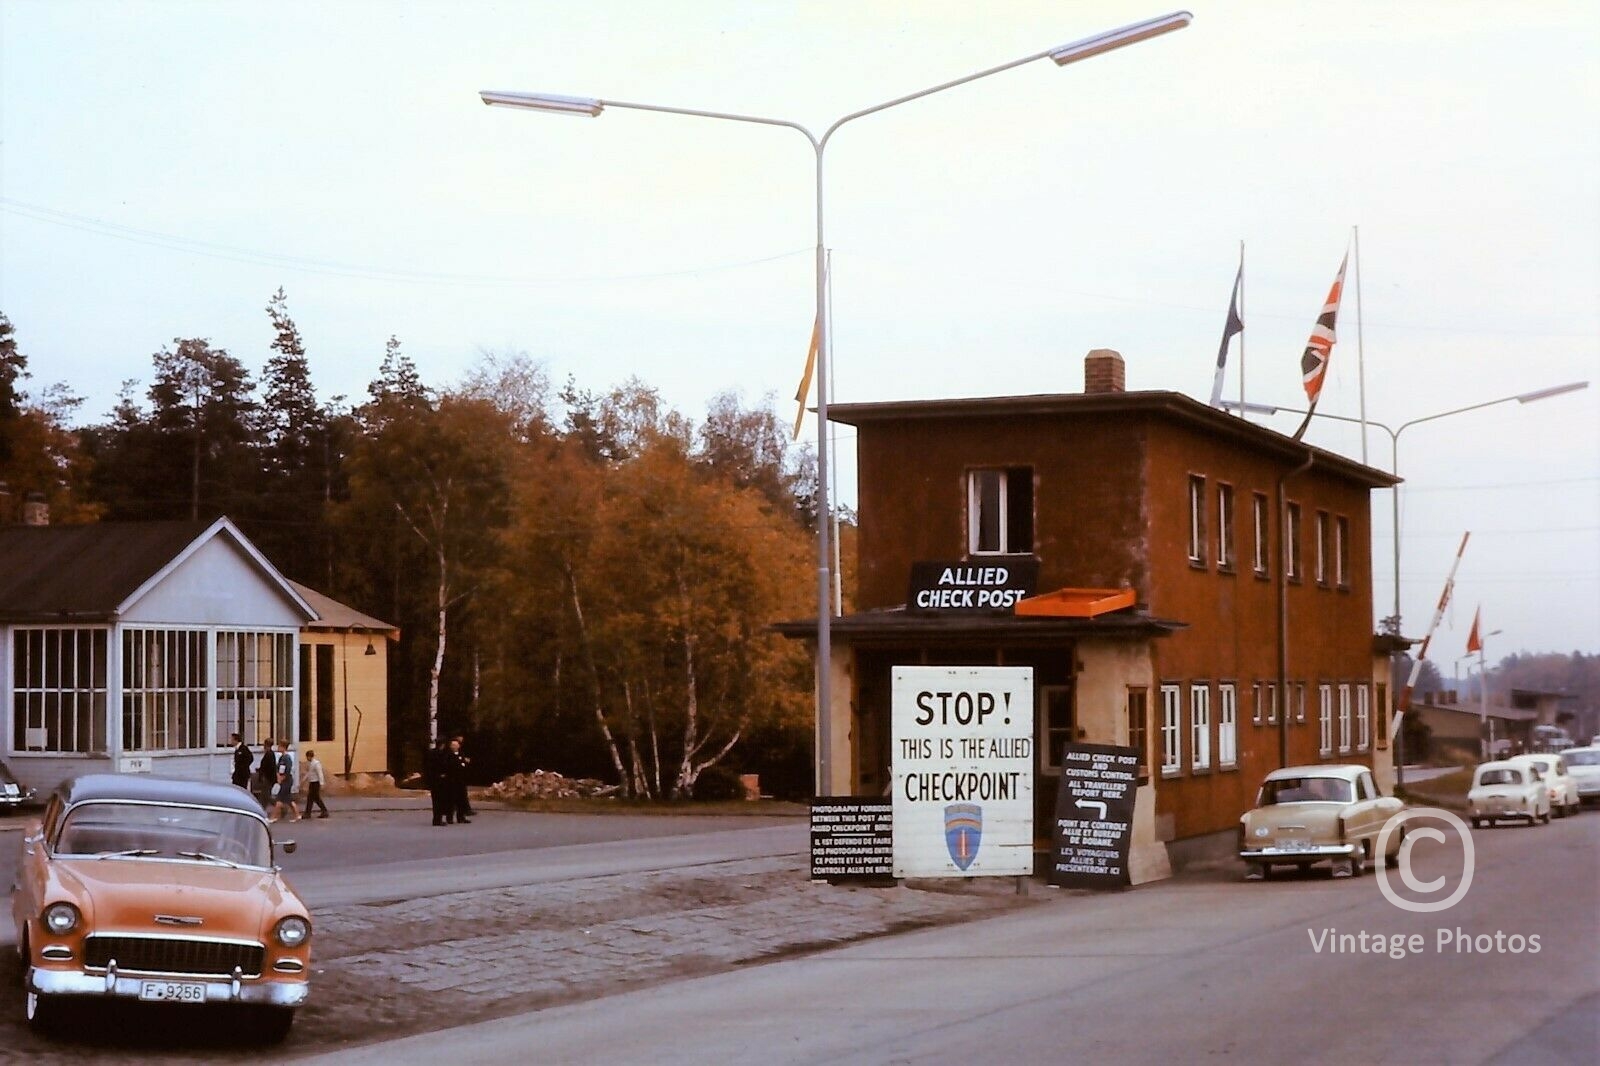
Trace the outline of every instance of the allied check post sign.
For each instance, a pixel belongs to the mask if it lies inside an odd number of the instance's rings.
[[[1032,558],[1010,558],[1003,563],[979,564],[956,562],[914,562],[912,567],[907,599],[907,611],[916,614],[971,613],[988,614],[1010,614],[1018,601],[1034,593],[1037,584],[1039,561]]]
[[[1033,775],[1034,729],[1033,672],[1031,667],[908,667],[892,668],[892,691],[894,875],[900,877],[1031,875],[1033,871]]]
[[[1056,816],[1052,831],[1052,855],[1049,882],[1060,887],[1117,888],[1130,884],[1129,864],[1140,752],[1132,747],[1067,742],[1063,749]]]

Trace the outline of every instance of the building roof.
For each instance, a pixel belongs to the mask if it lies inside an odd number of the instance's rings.
[[[973,613],[917,614],[900,607],[849,614],[833,620],[829,629],[833,639],[845,643],[864,644],[912,641],[1003,640],[1014,642],[1031,640],[1056,641],[1063,638],[1114,637],[1133,639],[1163,636],[1188,627],[1187,623],[1153,617],[1140,611],[1118,610],[1092,617],[1021,617]],[[816,620],[781,621],[771,628],[791,640],[816,636]]]
[[[207,522],[191,521],[108,522],[70,526],[0,526],[0,622],[113,621],[145,589],[210,538],[226,534],[270,581],[309,618],[313,615],[310,606],[226,517]]]
[[[1484,710],[1477,704],[1413,702],[1409,708],[1409,712],[1440,712],[1465,715],[1476,718],[1480,716],[1504,721],[1521,722],[1537,721],[1538,715],[1536,711],[1491,704]]]
[[[1011,418],[1022,416],[1066,416],[1104,414],[1146,414],[1189,425],[1205,433],[1229,437],[1264,452],[1297,462],[1304,459],[1308,449],[1315,457],[1314,468],[1372,488],[1390,487],[1402,480],[1388,473],[1313,446],[1173,391],[1138,391],[1033,395],[828,405],[829,420],[859,427],[873,423],[952,419]]]
[[[398,628],[389,623],[382,621],[297,582],[288,582],[311,607],[318,616],[306,624],[307,629],[340,631],[349,630],[368,632],[381,632],[394,639],[398,639],[399,633]]]

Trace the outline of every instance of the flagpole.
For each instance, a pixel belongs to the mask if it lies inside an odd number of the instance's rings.
[[[1361,284],[1362,276],[1359,249],[1359,226],[1353,226],[1354,256],[1355,260],[1357,344],[1359,401],[1360,405],[1361,448],[1362,464],[1368,463],[1367,446],[1367,427],[1362,326]]]
[[[1239,401],[1241,406],[1240,415],[1244,415],[1243,406],[1245,402],[1245,356],[1246,334],[1242,327],[1239,336]],[[1241,238],[1239,245],[1239,266],[1238,270],[1239,284],[1239,313],[1242,324],[1245,314],[1245,290],[1243,273],[1244,263],[1244,242]]]

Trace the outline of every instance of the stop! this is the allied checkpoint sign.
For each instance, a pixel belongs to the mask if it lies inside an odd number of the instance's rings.
[[[892,669],[893,819],[894,876],[899,877],[1017,876],[1033,874],[1033,757],[1034,753],[1033,672],[1032,667],[907,667]]]

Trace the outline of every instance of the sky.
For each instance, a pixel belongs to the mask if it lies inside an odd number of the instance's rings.
[[[362,399],[393,334],[432,386],[455,385],[487,355],[527,354],[556,381],[602,391],[636,376],[693,418],[725,389],[791,416],[814,310],[815,155],[796,130],[611,108],[595,119],[483,107],[479,89],[538,91],[792,120],[819,134],[841,116],[1173,9],[1155,0],[924,2],[692,0],[161,3],[148,0],[0,0],[0,303],[33,370],[32,391],[62,381],[84,399],[80,421],[102,419],[127,378],[148,385],[152,354],[179,337],[205,337],[259,372],[273,336],[264,307],[284,287],[321,395]],[[1451,678],[1479,606],[1490,663],[1514,652],[1600,652],[1600,5],[1584,2],[1195,2],[1189,28],[1061,68],[1045,58],[847,123],[827,143],[824,168],[825,241],[832,255],[833,403],[1080,391],[1086,352],[1111,347],[1127,359],[1127,386],[1209,397],[1229,291],[1243,251],[1245,334],[1229,355],[1225,396],[1303,409],[1298,359],[1342,256],[1352,257],[1321,413],[1369,419],[1367,462],[1400,471],[1400,598],[1407,636],[1425,633],[1464,530],[1472,534],[1430,657]],[[1373,493],[1375,613],[1393,611],[1391,499]],[[1305,439],[1360,460],[1359,427],[1317,418]],[[854,438],[837,429],[838,499],[854,503]],[[1579,380],[1592,387],[1542,401],[1457,410]],[[1299,416],[1250,416],[1292,434]]]

